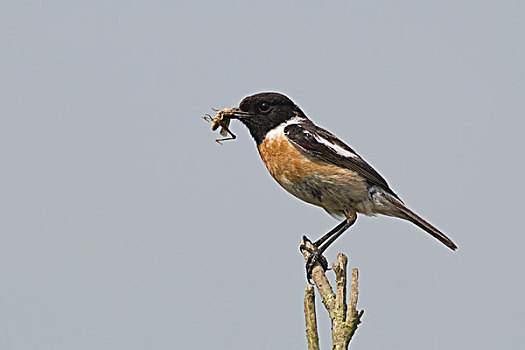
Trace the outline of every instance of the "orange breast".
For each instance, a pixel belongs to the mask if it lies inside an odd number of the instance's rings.
[[[313,175],[316,171],[317,164],[309,160],[294,147],[284,135],[270,140],[264,140],[258,147],[260,155],[264,163],[271,174],[278,182],[285,182],[295,184],[301,182],[303,178]]]
[[[264,163],[271,174],[279,184],[292,194],[310,203],[324,207],[332,198],[338,202],[337,206],[339,206],[339,202],[347,200],[333,198],[333,194],[326,198],[321,195],[340,191],[342,196],[350,198],[342,193],[349,191],[350,197],[356,197],[356,193],[366,193],[366,182],[354,172],[337,166],[327,162],[307,156],[302,153],[289,142],[284,135],[283,135],[263,141],[258,147],[259,152]],[[322,196],[315,196],[310,193],[317,193]]]

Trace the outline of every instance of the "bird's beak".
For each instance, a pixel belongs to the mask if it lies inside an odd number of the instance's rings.
[[[231,111],[230,118],[233,119],[243,119],[248,117],[252,115],[250,112],[246,112],[239,109],[239,107],[235,108],[232,108]]]

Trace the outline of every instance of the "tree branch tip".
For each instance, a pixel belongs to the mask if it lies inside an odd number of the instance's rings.
[[[337,261],[331,264],[335,274],[335,283],[336,293],[327,278],[325,271],[318,260],[312,269],[312,279],[316,285],[308,285],[305,289],[305,296],[304,303],[305,307],[306,329],[309,350],[318,349],[318,339],[315,309],[315,294],[317,289],[321,297],[322,302],[327,310],[332,321],[332,340],[334,349],[347,349],[348,345],[361,321],[364,310],[356,311],[358,295],[358,268],[352,268],[352,275],[348,276],[348,272],[347,265],[349,261],[348,257],[342,253],[337,254]],[[304,235],[300,241],[301,247],[301,252],[306,262],[309,256],[318,250],[307,237]],[[346,301],[348,277],[351,279],[350,297],[348,303]],[[329,264],[324,263],[325,267]]]
[[[362,323],[362,320],[361,319],[364,313],[364,310],[360,310],[357,314],[356,319],[356,326]]]

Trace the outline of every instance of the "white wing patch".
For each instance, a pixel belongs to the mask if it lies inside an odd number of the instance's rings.
[[[358,156],[354,153],[345,149],[338,145],[334,144],[318,135],[314,135],[315,139],[319,142],[327,146],[333,150],[338,154],[345,157],[357,158]]]

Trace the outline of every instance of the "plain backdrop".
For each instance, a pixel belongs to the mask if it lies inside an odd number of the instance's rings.
[[[454,239],[460,249],[454,253],[413,225],[396,219],[363,217],[325,254],[331,262],[343,251],[360,271],[359,307],[366,311],[351,345],[354,349],[516,349],[525,345],[523,190],[524,169],[525,55],[524,1],[337,1],[326,3],[302,1],[225,2],[213,1],[68,1],[3,1],[0,10],[0,349],[305,349],[303,309],[304,267],[298,248],[302,233],[314,240],[338,223],[320,209],[301,202],[282,190],[265,170],[250,136],[240,122],[231,122],[238,139],[220,146],[202,116],[214,108],[235,107],[245,96],[262,91],[280,91],[294,100],[313,121],[340,136],[379,171],[407,204]],[[330,323],[325,311],[319,307],[318,318],[324,349],[330,345]]]

